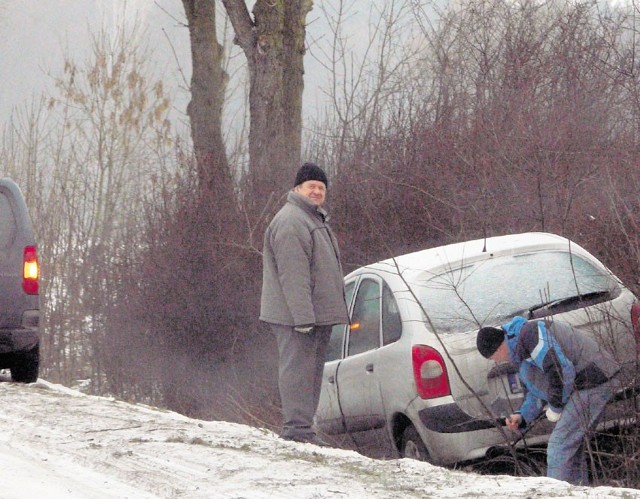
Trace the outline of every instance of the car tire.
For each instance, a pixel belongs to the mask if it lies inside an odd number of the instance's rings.
[[[402,435],[401,441],[400,452],[402,457],[405,458],[415,459],[421,461],[429,461],[431,460],[429,452],[422,439],[413,425],[409,425],[405,429]]]
[[[11,377],[13,381],[23,383],[33,383],[37,381],[39,373],[39,345],[37,345],[29,351],[23,353],[15,354],[12,363],[10,367]]]
[[[478,462],[472,465],[472,470],[477,473],[487,475],[538,476],[546,476],[546,451],[543,449],[531,449],[516,453],[515,455],[505,449],[504,452],[491,456],[487,456],[484,460]]]

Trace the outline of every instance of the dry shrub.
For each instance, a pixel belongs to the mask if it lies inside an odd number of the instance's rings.
[[[123,378],[121,391],[127,393],[133,389],[145,391],[142,387],[153,388],[145,393],[158,404],[188,415],[236,421],[247,421],[246,411],[237,407],[273,405],[275,381],[275,345],[270,335],[257,322],[261,277],[260,255],[242,245],[242,225],[231,210],[222,215],[212,191],[200,197],[191,171],[185,176],[177,181],[177,188],[163,190],[162,203],[156,201],[148,205],[144,247],[137,249],[136,256],[125,271],[129,276],[122,281],[123,308],[118,314],[120,319],[111,336],[112,350],[117,351],[118,369],[110,374],[113,379]],[[273,414],[259,416],[266,421],[277,417]],[[129,345],[121,349],[118,344]]]

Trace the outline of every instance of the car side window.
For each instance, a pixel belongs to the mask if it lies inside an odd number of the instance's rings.
[[[385,283],[383,286],[382,303],[382,319],[383,345],[391,344],[400,339],[402,332],[402,323],[397,303],[391,291]]]
[[[361,283],[355,298],[348,343],[348,355],[353,355],[380,347],[380,310],[381,294],[380,285],[377,281],[370,279],[363,279]]]
[[[0,192],[0,247],[5,248],[9,247],[14,241],[17,224],[11,205],[9,198],[4,193]]]
[[[333,325],[325,359],[325,362],[327,362],[341,358],[342,354],[342,347],[347,325],[341,324]],[[347,306],[348,308],[351,303],[355,289],[355,285],[356,281],[352,281],[345,286],[345,295]]]

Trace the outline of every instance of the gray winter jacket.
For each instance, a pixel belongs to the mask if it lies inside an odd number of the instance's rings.
[[[290,326],[347,324],[349,319],[345,299],[343,275],[337,241],[326,221],[328,213],[303,196],[291,190],[288,195],[286,203],[275,216],[265,232],[263,251],[263,278],[260,319],[265,322]]]

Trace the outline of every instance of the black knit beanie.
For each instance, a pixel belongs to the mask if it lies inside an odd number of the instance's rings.
[[[488,327],[484,327],[479,330],[477,337],[477,348],[482,356],[488,359],[495,353],[505,339],[505,332],[502,328]]]
[[[313,163],[308,163],[303,164],[298,171],[295,180],[294,187],[298,186],[306,181],[312,180],[319,181],[323,182],[328,189],[328,182],[327,177],[324,171],[317,165]]]

